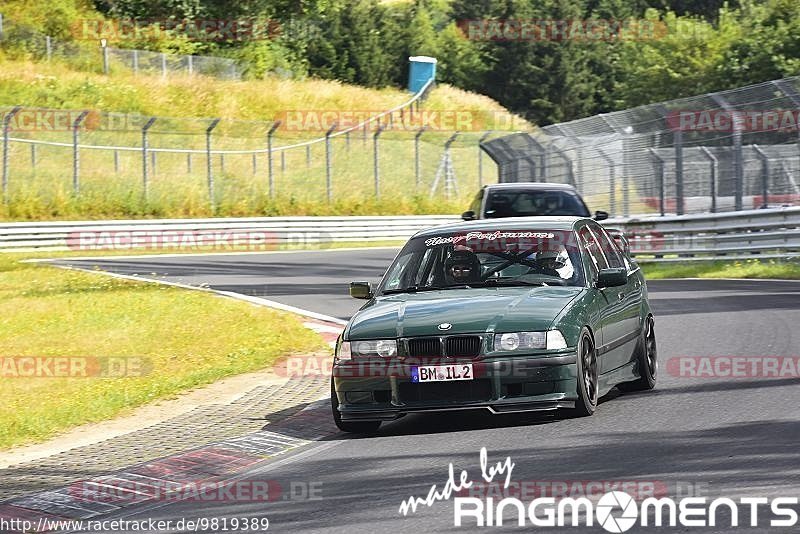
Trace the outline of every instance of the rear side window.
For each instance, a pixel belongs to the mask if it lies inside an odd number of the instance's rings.
[[[592,227],[592,233],[597,236],[597,241],[605,257],[610,268],[619,268],[626,267],[621,255],[616,244],[603,228],[598,226],[599,227]]]
[[[590,258],[596,273],[600,270],[608,268],[608,263],[595,235],[590,230],[588,226],[583,226],[578,233],[579,238]]]

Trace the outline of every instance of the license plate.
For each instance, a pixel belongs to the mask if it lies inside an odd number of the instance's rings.
[[[453,364],[447,365],[415,366],[411,368],[411,381],[419,383],[426,382],[457,381],[462,380],[473,380],[473,369],[472,364]]]

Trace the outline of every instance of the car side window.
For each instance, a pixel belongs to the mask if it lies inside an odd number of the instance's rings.
[[[478,191],[478,192],[470,205],[469,210],[474,212],[477,217],[480,213],[481,207],[481,203],[483,198],[484,190],[482,189]]]
[[[398,288],[402,286],[404,281],[410,271],[407,267],[410,261],[414,257],[413,253],[410,252],[405,254],[397,260],[392,269],[388,274],[386,280],[385,289],[389,290]]]
[[[596,273],[600,270],[608,268],[608,264],[606,259],[594,234],[590,230],[588,226],[584,226],[579,231],[579,237],[591,260]]]
[[[609,268],[619,268],[626,267],[621,255],[616,244],[613,240],[601,226],[590,230],[597,236],[597,241],[606,258]]]

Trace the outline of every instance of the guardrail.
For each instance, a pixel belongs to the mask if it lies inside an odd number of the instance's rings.
[[[634,217],[625,219],[610,219],[602,224],[608,227],[618,228],[624,232],[630,243],[631,251],[638,261],[679,262],[683,261],[722,260],[791,258],[800,256],[800,207],[750,210],[715,214],[704,214],[677,216]]]
[[[0,251],[61,250],[87,251],[147,248],[162,249],[200,249],[207,247],[220,250],[245,248],[260,250],[309,245],[322,247],[335,242],[367,242],[404,240],[423,228],[460,220],[458,217],[446,215],[420,216],[282,217],[104,221],[7,223],[0,226]]]
[[[0,226],[0,251],[61,250],[83,251],[141,249],[230,249],[249,248],[255,250],[309,246],[321,248],[336,242],[366,242],[404,240],[422,228],[459,221],[458,216],[442,215],[413,216],[298,217],[281,217],[108,221],[7,223]],[[610,219],[603,222],[605,226],[622,230],[630,242],[632,254],[640,261],[691,261],[715,259],[788,258],[800,256],[800,208],[794,207],[684,216],[646,216]]]

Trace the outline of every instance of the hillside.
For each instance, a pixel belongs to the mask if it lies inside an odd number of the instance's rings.
[[[62,110],[91,110],[94,117],[106,117],[106,112],[125,113],[124,119],[89,121],[93,127],[80,130],[81,145],[128,147],[132,150],[80,150],[80,194],[74,194],[71,148],[58,145],[35,145],[16,140],[10,144],[9,203],[0,208],[0,219],[11,220],[91,218],[338,214],[452,213],[461,210],[481,181],[494,181],[494,164],[486,157],[479,172],[477,143],[484,130],[524,130],[532,127],[489,98],[445,85],[436,86],[422,105],[422,117],[434,119],[433,125],[419,140],[419,176],[416,172],[414,135],[418,128],[388,130],[381,134],[379,158],[380,187],[379,198],[374,192],[374,129],[335,138],[331,144],[331,203],[327,199],[325,143],[274,153],[274,196],[268,195],[266,154],[238,154],[214,157],[215,207],[210,206],[205,157],[205,131],[211,117],[222,118],[212,140],[215,150],[263,150],[270,122],[295,110],[313,117],[336,111],[336,117],[354,111],[369,115],[406,103],[411,94],[399,89],[370,89],[323,79],[290,80],[274,78],[246,81],[226,81],[200,76],[174,75],[167,78],[118,72],[110,76],[73,70],[62,64],[7,59],[0,62],[0,109],[16,106]],[[430,191],[443,158],[443,144],[454,133],[434,120],[439,116],[453,117],[458,112],[472,118],[451,149],[457,189],[446,194],[442,181],[432,195]],[[141,148],[141,123],[147,116],[159,116],[149,135],[150,148],[193,149],[199,153],[151,153],[148,165],[148,197],[144,199]],[[71,144],[69,128],[50,130],[46,127],[14,130],[11,138]],[[275,136],[275,148],[323,136],[318,129],[280,127]]]

